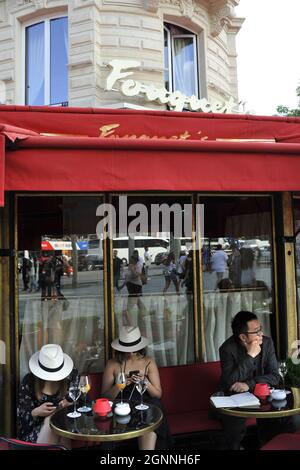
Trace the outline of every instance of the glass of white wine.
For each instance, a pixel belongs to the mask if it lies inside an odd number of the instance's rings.
[[[123,403],[123,391],[126,386],[126,377],[124,372],[119,372],[116,379],[116,384],[121,393],[121,403]]]
[[[285,379],[287,372],[287,364],[285,360],[283,360],[279,362],[278,367],[279,373],[281,377],[282,381],[283,389],[285,389]]]
[[[79,399],[81,392],[79,385],[73,382],[70,384],[69,391],[69,395],[72,400],[74,404],[74,408],[73,412],[68,413],[67,416],[72,418],[76,418],[81,416],[81,412],[80,414],[76,409],[76,404],[78,399]]]
[[[137,391],[139,392],[141,396],[141,400],[140,404],[135,406],[136,409],[141,410],[145,410],[149,408],[149,406],[143,403],[143,395],[147,388],[148,384],[148,382],[146,378],[142,378],[137,382],[136,387]]]
[[[89,379],[87,375],[84,375],[80,377],[79,385],[82,395],[83,393],[84,399],[84,405],[79,408],[78,409],[79,412],[88,412],[92,410],[92,408],[88,406],[87,405],[86,400],[87,402],[87,393],[90,391],[91,387],[90,382],[89,384]]]

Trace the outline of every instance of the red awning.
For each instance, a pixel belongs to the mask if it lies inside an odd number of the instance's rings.
[[[0,106],[0,122],[3,122],[0,155],[0,178],[3,200],[3,190],[38,191],[139,191],[144,190],[193,191],[268,191],[300,190],[300,144],[296,143],[300,134],[300,119],[264,118],[242,116],[204,115],[197,113],[137,112],[106,110],[76,110],[69,108],[64,111],[45,110],[9,107],[8,112],[3,113]],[[227,139],[266,139],[274,142],[231,141]],[[99,138],[99,127],[113,126],[105,128],[105,132],[113,132],[107,137]],[[4,159],[4,135],[15,143],[8,145]],[[199,140],[209,134],[211,138]],[[116,138],[116,131],[121,137]],[[283,139],[290,143],[282,143]],[[52,135],[44,136],[39,133]]]

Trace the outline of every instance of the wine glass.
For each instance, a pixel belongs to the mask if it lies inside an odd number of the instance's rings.
[[[126,386],[126,380],[125,373],[123,372],[119,372],[116,379],[116,384],[119,389],[121,393],[121,402],[119,403],[123,403],[123,391]]]
[[[279,373],[281,377],[282,381],[283,389],[285,389],[285,377],[287,373],[287,364],[285,360],[283,360],[279,362],[278,367]]]
[[[86,400],[87,402],[87,394],[91,388],[89,381],[89,379],[87,375],[84,375],[80,377],[79,385],[81,392],[84,396],[84,405],[79,408],[78,409],[79,412],[88,412],[92,410],[92,408],[88,406],[87,405]]]
[[[146,378],[142,378],[137,382],[136,387],[137,391],[139,392],[141,396],[141,400],[140,404],[135,406],[136,409],[141,410],[145,410],[149,408],[149,406],[143,403],[143,395],[147,388],[148,384],[148,382]]]
[[[74,404],[74,408],[73,412],[68,413],[67,416],[72,418],[76,418],[81,416],[81,412],[80,414],[76,409],[76,403],[79,398],[81,393],[81,388],[80,390],[79,384],[73,383],[72,382],[69,388],[69,395],[72,400]]]

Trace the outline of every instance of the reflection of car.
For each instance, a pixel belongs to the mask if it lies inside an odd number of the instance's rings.
[[[161,264],[162,263],[166,260],[169,253],[167,252],[161,252],[157,254],[154,259],[154,263],[157,265]]]
[[[90,271],[94,270],[95,269],[99,269],[103,268],[103,258],[98,255],[79,255],[78,260],[78,270],[81,271],[85,270]]]

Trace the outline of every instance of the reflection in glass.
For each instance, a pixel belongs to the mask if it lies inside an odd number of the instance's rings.
[[[147,353],[154,358],[160,366],[183,364],[194,361],[194,341],[193,262],[192,241],[191,236],[183,237],[174,236],[174,221],[171,216],[170,228],[162,227],[161,219],[155,230],[144,232],[138,232],[130,237],[122,233],[117,232],[112,241],[113,260],[114,298],[114,308],[116,327],[116,334],[123,325],[139,326],[142,335],[150,339]],[[180,208],[180,218],[183,213],[183,204],[191,204],[191,199],[187,197],[127,196],[128,207],[137,203],[144,205],[147,213],[151,215],[151,208],[156,205],[164,204],[170,208],[175,202]],[[118,221],[119,198],[115,197],[113,201]],[[133,220],[129,218],[129,223]]]
[[[51,343],[60,344],[66,353],[70,355],[81,375],[102,371],[104,363],[104,313],[103,290],[103,254],[102,247],[94,248],[96,222],[96,210],[100,198],[80,196],[76,197],[34,196],[35,197],[19,197],[19,254],[18,258],[19,278],[20,369],[21,379],[28,371],[28,361],[31,355],[44,344]]]
[[[256,314],[266,335],[270,336],[270,315],[273,311],[272,301],[273,283],[272,260],[272,240],[271,201],[269,197],[230,197],[215,196],[217,197],[201,197],[200,202],[204,204],[204,220],[205,236],[202,241],[201,253],[203,298],[205,323],[205,356],[207,361],[214,361],[219,359],[219,346],[232,334],[231,327],[231,319],[240,310],[250,310]]]

